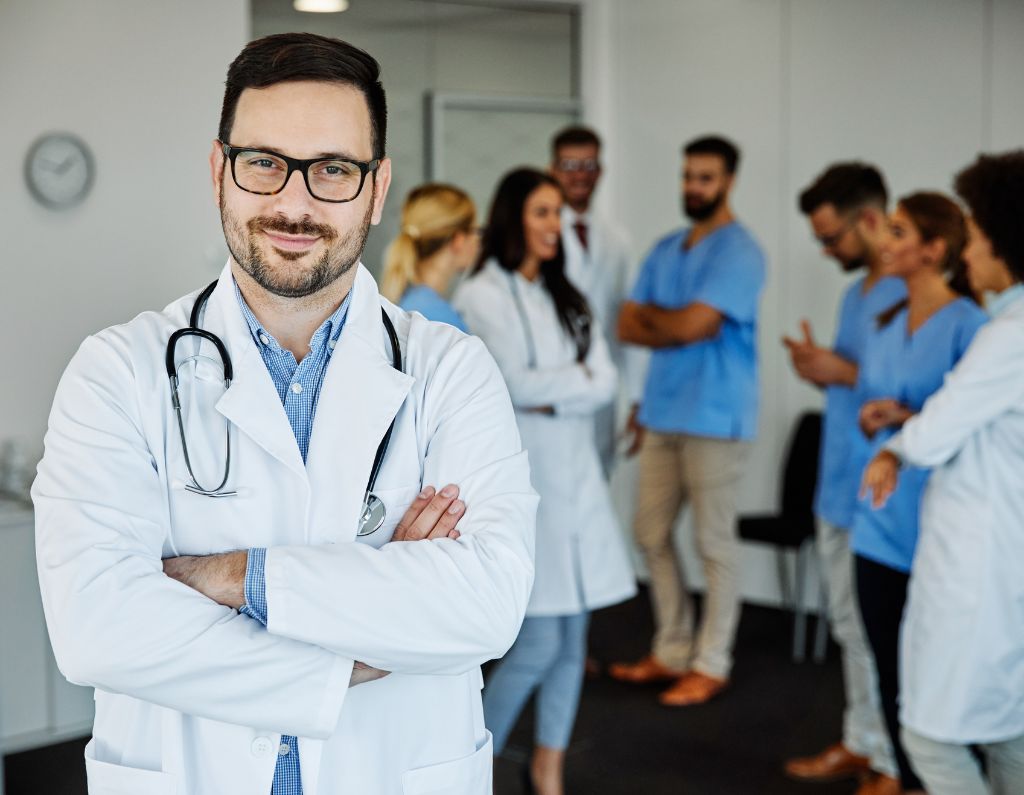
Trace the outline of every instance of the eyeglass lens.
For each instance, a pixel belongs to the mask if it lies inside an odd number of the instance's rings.
[[[599,168],[599,161],[593,158],[580,159],[570,158],[563,158],[557,161],[558,170],[567,171],[596,172]]]

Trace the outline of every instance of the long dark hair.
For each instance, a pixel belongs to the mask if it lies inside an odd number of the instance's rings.
[[[515,272],[520,268],[527,254],[523,221],[524,207],[529,196],[542,185],[549,185],[561,191],[558,183],[548,175],[533,168],[520,168],[507,173],[501,180],[492,201],[479,259],[472,273],[477,274],[491,257],[506,271]],[[584,361],[590,348],[592,315],[586,299],[572,284],[565,274],[565,259],[562,245],[560,240],[555,257],[541,263],[541,275],[544,286],[552,297],[561,325],[576,345],[578,362]]]
[[[939,269],[947,275],[949,287],[962,296],[967,297],[978,303],[978,297],[970,287],[962,254],[967,242],[967,232],[965,218],[960,208],[951,198],[936,192],[917,192],[898,199],[897,206],[907,213],[925,243],[942,238],[946,243],[946,252]],[[905,299],[878,315],[879,326],[884,328],[909,302]]]

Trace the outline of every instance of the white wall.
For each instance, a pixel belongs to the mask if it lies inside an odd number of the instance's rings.
[[[214,277],[227,256],[205,162],[216,129],[227,66],[248,38],[248,3],[182,0],[172,3],[137,3],[126,0],[1,0],[0,5],[0,174],[0,237],[1,241],[0,336],[3,346],[3,387],[0,391],[0,439],[18,438],[31,458],[40,449],[48,411],[59,375],[82,339],[90,332],[126,319],[145,308],[156,308]],[[57,129],[83,137],[94,153],[97,171],[93,192],[81,206],[58,213],[35,204],[21,176],[25,154],[36,136]]]
[[[864,158],[882,167],[895,197],[918,188],[950,189],[952,175],[983,149],[1024,146],[1024,103],[1020,99],[1020,75],[1024,73],[1024,4],[1014,0],[632,0],[583,0],[583,95],[588,114],[608,137],[603,203],[619,216],[641,248],[681,222],[678,210],[679,148],[685,140],[706,132],[723,132],[738,141],[744,152],[735,203],[740,218],[751,227],[767,251],[771,269],[761,315],[762,417],[760,438],[741,489],[741,510],[749,512],[774,509],[778,484],[776,473],[794,417],[805,407],[821,405],[818,394],[793,378],[778,339],[808,317],[821,340],[831,339],[837,300],[846,281],[816,250],[804,219],[796,212],[796,194],[833,159]],[[750,549],[744,562],[747,596],[774,600],[774,573],[762,551]],[[689,568],[695,582],[702,582],[698,570]]]

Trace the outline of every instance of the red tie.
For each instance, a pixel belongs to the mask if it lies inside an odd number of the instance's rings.
[[[576,221],[573,226],[579,240],[584,250],[588,250],[588,229],[586,223],[582,221]]]

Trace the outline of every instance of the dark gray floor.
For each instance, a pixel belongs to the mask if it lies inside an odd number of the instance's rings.
[[[701,795],[805,793],[809,795],[840,795],[853,792],[856,784],[804,785],[788,781],[780,772],[780,761],[791,755],[814,751],[839,738],[842,702],[841,674],[834,646],[825,665],[791,663],[789,654],[791,624],[788,614],[766,608],[746,607],[741,622],[732,688],[707,705],[677,711],[656,705],[657,688],[633,688],[604,679],[587,682],[567,767],[567,789],[570,795]],[[84,795],[83,740],[6,758],[7,795]],[[643,654],[652,628],[645,593],[635,600],[595,614],[591,636],[592,653],[602,660],[629,659]],[[519,768],[530,742],[531,714],[525,713],[503,758],[496,760],[496,795],[519,795]]]

